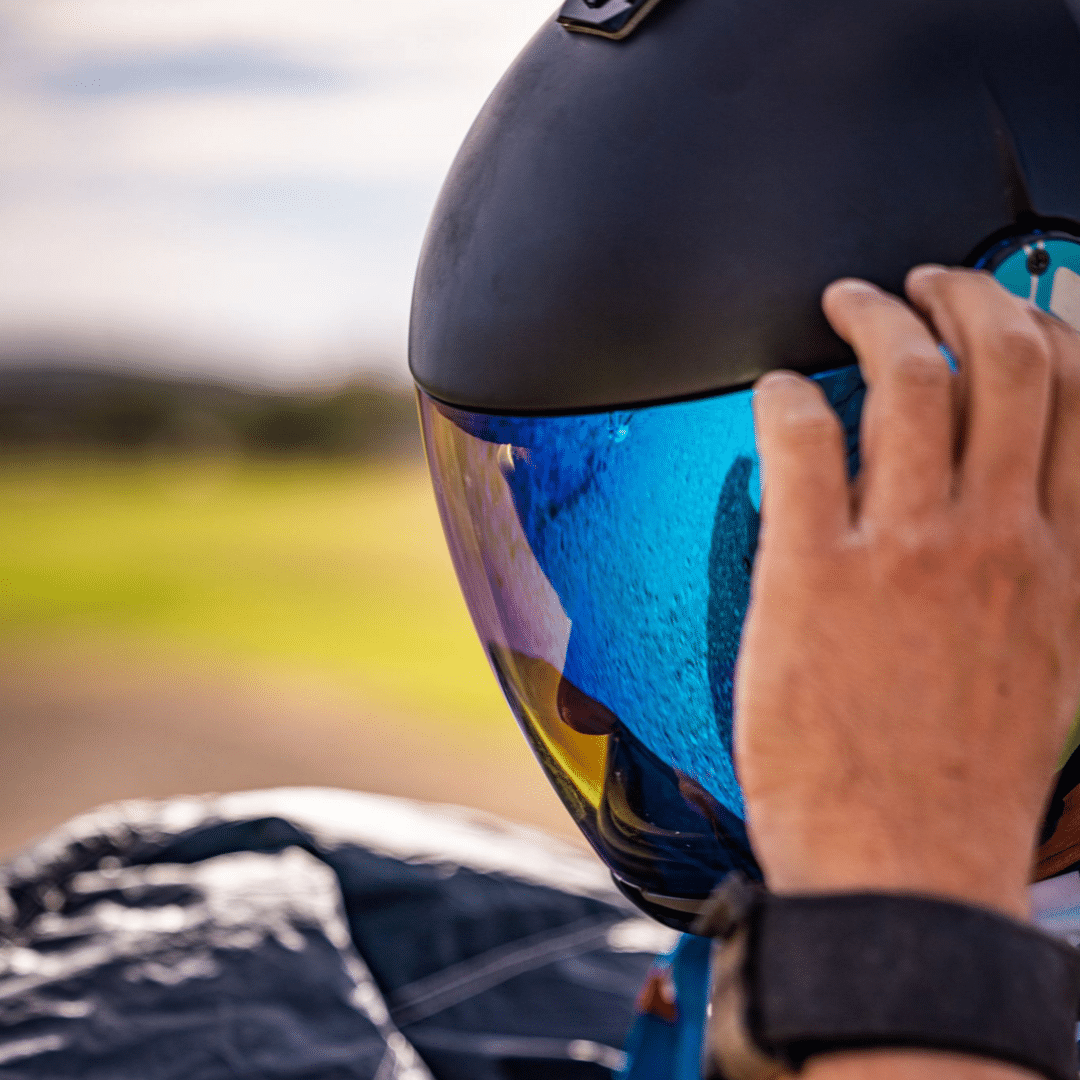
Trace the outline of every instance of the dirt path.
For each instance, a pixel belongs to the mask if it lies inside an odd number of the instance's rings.
[[[242,670],[207,671],[177,663],[122,662],[114,657],[60,653],[49,656],[7,650],[0,655],[0,856],[7,855],[66,818],[110,800],[294,785],[324,785],[464,804],[537,826],[576,841],[580,838],[510,720],[497,729],[440,728],[430,722],[392,715],[318,682]]]

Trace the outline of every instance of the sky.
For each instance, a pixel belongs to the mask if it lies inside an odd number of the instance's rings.
[[[502,72],[556,6],[552,0],[79,0],[0,0],[0,359],[33,354],[90,355],[270,384],[336,381],[369,367],[403,376],[410,288],[422,235],[443,176],[475,115]]]

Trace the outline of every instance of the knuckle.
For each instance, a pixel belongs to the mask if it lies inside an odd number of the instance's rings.
[[[1046,334],[1032,318],[1023,318],[1011,322],[998,331],[993,340],[994,374],[1007,383],[1026,383],[1046,375],[1052,363],[1051,347]]]
[[[948,285],[953,275],[954,270],[941,266],[918,266],[909,271],[905,281],[905,291],[910,295],[916,295],[928,299],[938,297]]]
[[[1049,346],[1053,351],[1060,366],[1059,373],[1064,380],[1075,376],[1080,369],[1080,324],[1074,326],[1062,319],[1036,308],[1032,312],[1032,316],[1042,331],[1046,336]]]
[[[982,521],[973,524],[965,533],[970,561],[977,565],[987,579],[1019,581],[1027,580],[1039,568],[1043,546],[1043,530],[1033,516],[1015,513],[994,522]]]
[[[928,389],[937,390],[948,386],[952,376],[944,357],[935,350],[933,354],[924,350],[912,349],[897,353],[893,363],[893,377],[902,389]]]
[[[925,296],[946,304],[953,303],[975,292],[995,287],[996,283],[991,275],[984,271],[960,267],[949,267],[931,275],[921,276],[917,286]]]
[[[1021,568],[1034,563],[1036,546],[1033,530],[1019,527],[1012,529],[1003,529],[991,534],[983,547],[983,554],[985,559],[1006,569]]]
[[[926,522],[919,525],[899,529],[893,534],[894,550],[901,565],[935,566],[948,563],[953,540],[951,530],[935,522]]]
[[[1059,337],[1066,341],[1080,341],[1080,331],[1066,320],[1032,305],[1030,309],[1030,316],[1039,328],[1051,338]]]
[[[985,521],[953,521],[935,517],[918,523],[903,523],[876,532],[874,539],[880,576],[891,585],[906,593],[943,591],[948,593],[971,588],[984,595],[999,595],[1023,591],[1037,578],[1044,562],[1044,533],[1038,521],[1016,518],[996,525]]]
[[[938,521],[913,522],[909,521],[876,528],[874,538],[875,544],[891,576],[905,579],[948,564],[953,544],[950,530]]]
[[[956,560],[955,545],[950,530],[936,522],[925,522],[918,526],[910,524],[876,529],[872,538],[874,553],[875,572],[878,588],[906,595],[926,595],[950,589],[956,578]]]
[[[780,438],[789,445],[796,447],[818,445],[836,439],[838,431],[838,424],[834,416],[821,409],[786,410],[780,419],[779,428]]]

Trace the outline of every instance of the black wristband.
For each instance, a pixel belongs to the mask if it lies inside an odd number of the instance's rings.
[[[1077,1019],[1080,1008],[1080,952],[1030,926],[985,909],[952,902],[907,895],[855,894],[782,897],[745,889],[739,918],[713,903],[698,927],[732,940],[739,937],[740,1002],[751,1043],[767,1057],[796,1071],[814,1054],[846,1049],[921,1048],[972,1054],[1024,1067],[1053,1080],[1077,1080]]]

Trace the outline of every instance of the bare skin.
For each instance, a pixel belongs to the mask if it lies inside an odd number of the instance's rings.
[[[863,417],[862,472],[855,486],[846,480],[841,425],[816,384],[791,373],[773,373],[758,382],[754,404],[764,481],[762,530],[737,679],[736,755],[754,846],[771,888],[780,893],[870,890],[906,891],[972,902],[1024,919],[1035,843],[1055,766],[1080,694],[1080,334],[1009,294],[982,272],[923,267],[908,275],[906,303],[860,281],[837,282],[823,296],[824,311],[837,332],[854,347],[870,389]],[[805,1070],[811,1080],[1006,1080],[1029,1072],[977,1059],[926,1052],[879,1052],[817,1057]],[[954,375],[937,347],[941,339],[959,359],[963,375]]]

